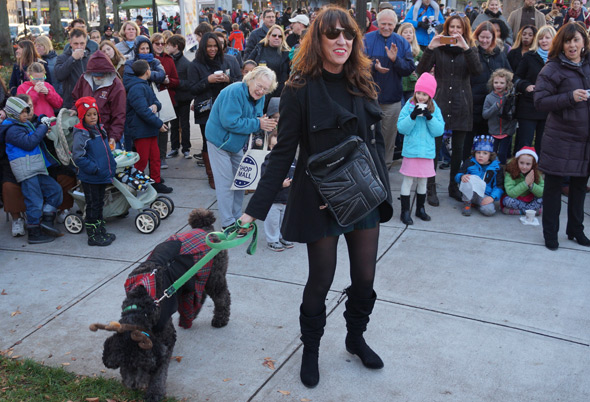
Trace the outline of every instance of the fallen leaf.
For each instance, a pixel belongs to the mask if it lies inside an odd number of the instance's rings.
[[[232,380],[231,379],[231,378],[227,378],[222,381],[225,382]]]
[[[264,363],[263,361],[262,365],[267,367],[272,370],[275,370],[274,362],[276,361],[269,357],[265,357],[267,358],[264,358]]]
[[[48,289],[41,289],[42,292],[44,292],[48,291]]]
[[[46,358],[52,358],[53,355],[51,354]]]
[[[179,363],[180,363],[183,358],[183,356],[173,356],[175,357],[171,357],[175,360]]]
[[[77,359],[74,357],[71,358],[72,361],[76,361]]]
[[[67,352],[66,351],[65,355],[68,355],[72,353],[71,351]]]
[[[116,400],[112,399],[106,399],[106,402],[118,402]]]
[[[102,369],[99,371],[102,373],[106,373],[106,370]]]
[[[101,400],[97,397],[89,397],[91,398],[86,398],[85,401],[90,402],[98,402]]]
[[[13,317],[20,314],[22,313],[18,310],[20,308],[18,307],[17,306],[17,310],[11,313],[11,317]]]
[[[22,343],[22,341],[18,340],[20,341],[15,342],[15,345],[18,345]]]
[[[67,362],[64,363],[62,363],[62,366],[68,366],[71,364]]]
[[[2,293],[1,291],[0,295],[7,295],[6,291],[4,290],[6,289],[2,289]]]
[[[305,398],[300,399],[301,402],[311,402],[311,399]]]
[[[43,325],[39,325],[35,328],[40,329],[44,326]]]
[[[20,355],[15,355],[10,357],[13,359],[17,359],[21,357]]]
[[[279,390],[278,391],[278,392],[284,395],[290,395],[290,392],[289,391]]]
[[[59,310],[63,307],[60,305],[55,308],[58,310]]]

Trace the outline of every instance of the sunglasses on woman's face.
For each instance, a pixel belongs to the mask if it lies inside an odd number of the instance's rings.
[[[281,40],[283,36],[279,34],[271,34],[271,37],[276,38],[281,38]]]
[[[339,27],[335,27],[328,29],[324,34],[328,39],[332,40],[337,39],[340,35],[342,33],[344,34],[344,38],[347,40],[353,40],[356,36],[355,32],[351,30]]]

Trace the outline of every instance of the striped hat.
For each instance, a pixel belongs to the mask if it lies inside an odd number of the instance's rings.
[[[8,117],[18,120],[20,115],[24,109],[29,109],[29,105],[23,100],[17,97],[10,97],[7,101],[4,109]]]

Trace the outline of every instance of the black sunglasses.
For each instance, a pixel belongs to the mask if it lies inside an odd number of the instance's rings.
[[[332,40],[337,39],[340,35],[342,33],[344,34],[344,38],[347,40],[352,40],[356,37],[356,33],[352,30],[347,29],[339,27],[333,27],[325,31],[324,34],[328,39]]]
[[[271,37],[276,38],[282,38],[283,36],[279,34],[271,34]]]

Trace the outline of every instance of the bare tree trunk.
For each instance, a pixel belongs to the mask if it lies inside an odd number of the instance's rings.
[[[100,32],[104,34],[104,28],[106,24],[107,26],[106,8],[106,4],[105,0],[100,0],[98,1],[100,20],[100,26],[99,28]]]
[[[60,4],[60,0],[49,0],[50,20],[51,25],[50,29],[52,33],[52,39],[56,42],[63,43],[65,39],[65,35],[63,27],[61,23]]]
[[[365,1],[361,0],[357,1],[356,8],[356,14],[355,19],[359,27],[360,31],[364,34],[367,28],[366,27],[366,8],[367,6]]]
[[[114,19],[113,24],[114,22],[114,29],[112,30],[119,30],[121,26],[120,22],[119,11],[119,4],[120,4],[119,0],[112,0],[113,7]]]
[[[86,23],[87,29],[87,31],[89,27],[89,23],[88,16],[86,2],[85,0],[76,0],[77,5],[78,9],[78,18],[82,18]]]
[[[502,13],[507,20],[511,12],[517,9],[522,7],[523,5],[522,1],[518,0],[506,0],[503,2]],[[515,31],[514,35],[515,37],[517,33]]]
[[[7,0],[0,0],[0,59],[4,65],[8,65],[12,63],[12,58],[13,54],[11,40],[10,35],[8,15],[7,4]]]

